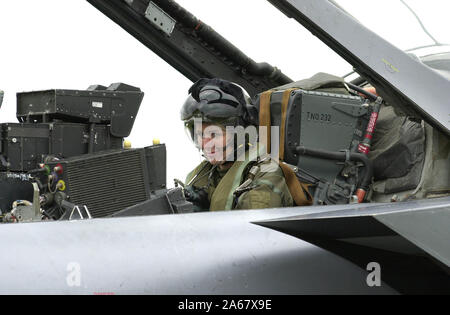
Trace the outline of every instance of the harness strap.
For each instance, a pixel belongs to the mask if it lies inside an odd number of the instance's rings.
[[[280,162],[279,164],[284,174],[287,186],[297,206],[301,206],[312,205],[312,197],[309,192],[308,185],[300,182],[292,169],[284,162]]]
[[[271,152],[271,115],[270,106],[271,96],[273,92],[273,90],[269,90],[261,94],[260,99],[259,125],[265,127],[267,131],[267,143],[262,143],[267,150],[267,154]]]
[[[300,182],[295,173],[287,164],[282,162],[285,152],[285,141],[286,126],[287,110],[291,92],[297,88],[292,88],[283,92],[281,108],[281,126],[280,131],[279,164],[282,170],[289,190],[297,206],[312,205],[312,197],[309,192],[308,185]],[[272,89],[261,94],[260,99],[260,126],[266,127],[267,131],[267,143],[263,144],[267,146],[267,152],[271,153],[271,121],[270,117],[271,111],[270,104],[273,91]]]

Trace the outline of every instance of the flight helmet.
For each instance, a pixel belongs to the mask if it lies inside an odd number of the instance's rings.
[[[250,98],[245,90],[236,84],[225,80],[216,78],[212,79],[208,79],[204,78],[197,81],[189,90],[189,95],[181,109],[180,114],[181,118],[184,122],[189,134],[193,137],[194,118],[202,119],[202,122],[210,123],[225,126],[241,126],[245,127],[253,123],[254,109],[250,102]]]

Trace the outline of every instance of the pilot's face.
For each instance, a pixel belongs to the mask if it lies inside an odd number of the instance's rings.
[[[226,152],[227,144],[230,142],[229,136],[228,138],[224,127],[220,125],[216,125],[209,123],[203,123],[201,124],[197,124],[194,129],[194,137],[196,146],[201,149],[206,159],[213,165],[222,164],[226,161]]]

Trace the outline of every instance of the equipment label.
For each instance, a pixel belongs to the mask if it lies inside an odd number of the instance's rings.
[[[92,107],[97,108],[103,108],[103,103],[101,102],[92,102]]]
[[[331,120],[331,116],[330,114],[322,113],[317,113],[307,112],[307,120],[309,121],[313,120],[314,121],[323,121],[330,122]]]

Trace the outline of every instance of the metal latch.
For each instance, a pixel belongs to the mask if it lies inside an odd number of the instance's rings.
[[[164,32],[170,37],[172,33],[176,24],[176,20],[174,19],[154,3],[150,2],[147,8],[145,13],[145,17],[157,28]]]

